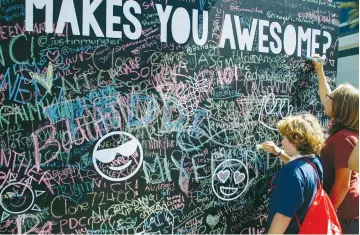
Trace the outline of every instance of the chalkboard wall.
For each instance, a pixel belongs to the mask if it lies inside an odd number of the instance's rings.
[[[277,121],[287,116],[307,111],[317,116],[325,128],[328,124],[318,99],[316,76],[311,65],[305,64],[305,58],[313,53],[326,54],[326,73],[332,86],[335,84],[338,40],[338,6],[318,0],[140,0],[135,1],[107,0],[0,0],[0,233],[73,234],[122,234],[145,233],[172,234],[235,234],[264,234],[267,220],[268,191],[271,178],[282,166],[279,160],[256,149],[256,145],[266,140],[281,141],[276,126]]]

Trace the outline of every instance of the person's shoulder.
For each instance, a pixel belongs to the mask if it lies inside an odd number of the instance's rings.
[[[305,160],[307,160],[314,164],[315,167],[322,172],[322,168],[320,159],[317,157],[306,157],[303,159],[298,159],[288,163],[289,166],[287,170],[289,171],[289,175],[292,175],[301,180],[304,180],[304,176],[305,178],[307,177],[309,173],[313,174],[313,170],[312,167],[309,167],[309,163]]]
[[[336,133],[329,136],[326,141],[325,144],[324,148],[329,148],[329,147],[333,148],[339,146],[341,146],[345,144],[350,143],[351,145],[357,142],[359,138],[359,134],[358,132],[346,129],[342,129]]]
[[[304,159],[298,159],[300,160],[294,162],[297,162],[297,168],[300,169],[304,170],[304,168],[308,169],[309,167],[308,168],[309,162],[310,162],[316,166],[322,165],[321,164],[321,163],[318,157],[304,157]]]
[[[315,155],[315,157],[307,158],[310,160],[315,164],[320,164],[321,163],[321,159],[320,155]]]
[[[301,178],[299,176],[299,171],[306,163],[307,165],[306,161],[305,161],[301,159],[297,159],[295,160],[290,162],[285,165],[283,169],[284,173],[285,175],[286,173],[289,177],[293,176],[297,178]]]
[[[358,132],[346,129],[343,129],[339,131],[335,134],[333,136],[334,139],[345,139],[349,138],[354,139],[352,138],[358,139],[359,135],[359,133]]]
[[[318,155],[312,158],[309,158],[310,161],[311,159],[311,161],[315,166],[319,172],[317,172],[322,174],[323,172],[323,168],[321,162],[321,157]]]

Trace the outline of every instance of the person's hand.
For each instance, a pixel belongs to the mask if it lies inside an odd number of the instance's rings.
[[[323,71],[324,58],[323,58],[318,54],[314,54],[312,57],[312,61],[316,71],[319,72]],[[320,59],[320,62],[317,60]]]
[[[278,155],[279,154],[281,150],[275,143],[271,141],[268,141],[261,144],[262,149],[266,152],[276,155]]]

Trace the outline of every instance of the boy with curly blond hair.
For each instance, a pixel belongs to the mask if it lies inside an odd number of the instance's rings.
[[[286,165],[274,176],[271,186],[271,192],[268,211],[268,223],[267,230],[268,234],[297,234],[300,228],[299,223],[301,224],[311,204],[316,192],[318,176],[321,183],[323,179],[323,172],[320,160],[318,155],[320,152],[324,142],[324,136],[320,125],[317,119],[311,114],[300,115],[288,117],[278,122],[277,128],[282,138],[282,146],[284,150],[282,150],[271,141],[265,142],[261,146],[266,152],[271,153],[280,158]],[[317,173],[312,166],[301,158],[305,158],[312,163],[316,168]]]

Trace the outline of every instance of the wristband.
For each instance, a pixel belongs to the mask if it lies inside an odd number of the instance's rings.
[[[278,154],[275,156],[278,157],[282,154],[282,150],[280,150]]]

